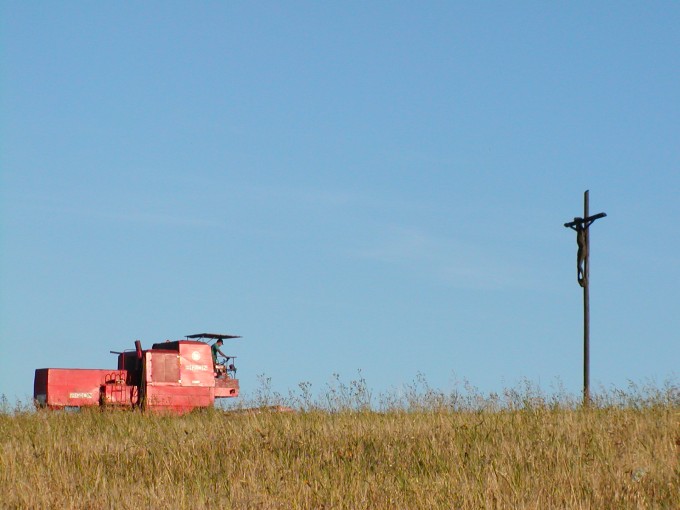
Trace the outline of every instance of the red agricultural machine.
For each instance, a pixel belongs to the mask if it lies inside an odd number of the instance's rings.
[[[145,410],[185,413],[194,409],[213,406],[215,398],[237,397],[239,393],[239,382],[236,376],[235,357],[220,356],[221,352],[216,347],[213,351],[207,341],[217,342],[240,337],[233,335],[203,333],[186,336],[185,340],[169,341],[153,344],[151,349],[143,350],[139,339],[135,343],[135,349],[122,352],[110,351],[118,356],[118,369],[71,369],[45,368],[35,370],[34,397],[37,406],[53,409],[70,409],[84,407],[138,408]]]

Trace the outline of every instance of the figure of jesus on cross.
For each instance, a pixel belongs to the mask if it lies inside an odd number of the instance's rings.
[[[597,219],[605,217],[606,213],[600,213],[589,217],[589,191],[585,191],[584,196],[584,213],[583,217],[575,217],[573,221],[564,224],[565,227],[570,228],[576,231],[578,248],[577,255],[577,280],[579,284],[583,289],[584,313],[584,396],[584,405],[588,405],[590,400],[589,381],[589,327],[590,323],[589,300],[589,226]]]

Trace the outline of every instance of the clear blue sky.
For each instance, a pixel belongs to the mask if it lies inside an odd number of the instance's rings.
[[[591,227],[592,387],[677,379],[680,354],[680,4],[672,2],[1,2],[0,13],[0,305],[0,391],[11,399],[31,397],[35,367],[114,367],[112,351],[205,331],[244,335],[224,348],[239,357],[239,375],[246,395],[257,386],[257,374],[266,374],[280,393],[306,380],[320,392],[337,372],[347,381],[361,372],[374,392],[397,390],[421,372],[434,387],[445,390],[464,377],[485,392],[499,391],[525,378],[549,391],[557,380],[577,395],[582,381],[582,292],[576,281],[576,235],[562,225],[582,213],[584,190],[590,189],[591,212],[609,214]]]

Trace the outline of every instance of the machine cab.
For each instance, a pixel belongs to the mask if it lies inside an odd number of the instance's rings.
[[[239,386],[236,376],[237,369],[235,363],[237,357],[226,354],[222,355],[217,351],[214,358],[215,362],[213,366],[215,377],[215,398],[222,398],[238,396]],[[186,339],[201,341],[207,343],[212,342],[213,344],[219,340],[224,340],[240,338],[240,336],[223,334],[207,333],[199,333],[201,334],[187,335]]]

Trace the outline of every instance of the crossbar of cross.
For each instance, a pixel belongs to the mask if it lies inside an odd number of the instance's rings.
[[[603,212],[585,218],[577,217],[571,222],[565,223],[564,226],[576,230],[580,227],[587,228],[596,220],[608,216]]]

